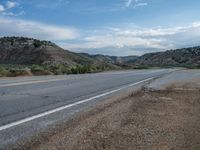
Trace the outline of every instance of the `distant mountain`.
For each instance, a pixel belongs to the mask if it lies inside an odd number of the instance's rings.
[[[149,53],[137,58],[136,60],[130,62],[133,64],[138,65],[147,65],[159,67],[166,66],[186,66],[190,67],[195,66],[199,67],[200,65],[200,48],[199,46],[197,47],[193,47],[180,49],[174,50],[169,50],[164,52],[150,53]]]
[[[89,56],[99,61],[104,62],[111,63],[117,65],[123,65],[128,63],[128,62],[136,60],[138,57],[139,56],[129,56],[119,57],[115,56],[101,55],[91,55]]]

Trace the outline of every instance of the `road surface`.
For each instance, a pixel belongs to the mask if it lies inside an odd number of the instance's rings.
[[[85,107],[94,101],[101,100],[106,96],[114,93],[129,87],[134,86],[169,73],[175,70],[170,69],[163,69],[161,70],[151,70],[129,71],[110,72],[94,74],[59,76],[24,77],[14,78],[4,78],[0,79],[0,149],[3,149],[6,145],[11,144],[21,139],[24,139],[29,136],[34,135],[36,132],[49,127],[56,123],[66,120],[69,116],[81,110],[81,107]]]

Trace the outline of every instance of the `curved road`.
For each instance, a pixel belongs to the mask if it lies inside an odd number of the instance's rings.
[[[69,116],[75,112],[80,109],[76,105],[82,104],[87,105],[91,101],[99,98],[103,99],[103,97],[130,86],[132,86],[163,75],[171,72],[175,70],[169,69],[164,69],[160,70],[151,70],[129,71],[108,72],[104,73],[79,75],[59,76],[26,77],[12,78],[4,78],[0,79],[0,145],[0,149],[9,143],[13,143],[21,138],[24,138],[32,133],[36,130],[38,130],[42,128],[46,128],[53,124],[57,121],[66,119],[65,116]]]

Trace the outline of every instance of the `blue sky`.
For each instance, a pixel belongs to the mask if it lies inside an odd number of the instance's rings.
[[[62,47],[77,52],[86,52],[92,54],[98,54],[96,53],[120,56],[131,55],[141,55],[145,53],[177,48],[200,45],[200,0],[116,0],[30,0],[32,1],[24,0],[0,0],[0,36],[22,36],[35,38],[43,40],[50,40]]]

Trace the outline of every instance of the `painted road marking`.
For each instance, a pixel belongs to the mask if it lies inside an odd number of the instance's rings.
[[[52,110],[46,111],[48,112],[41,113],[37,115],[32,116],[18,121],[5,125],[4,125],[0,127],[0,131],[8,129],[12,127],[17,126],[24,123],[40,118],[46,116],[63,110],[74,106],[88,102],[104,96],[109,95],[124,89],[140,84],[151,80],[154,79],[153,77],[151,78],[147,78],[149,79],[142,80],[138,82],[133,83],[119,88],[111,91],[107,92],[104,93],[87,99],[76,102],[68,105],[62,106]]]

